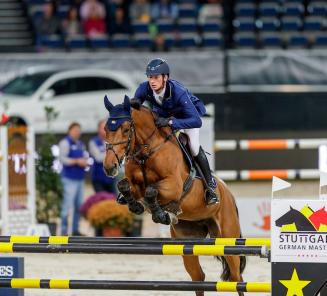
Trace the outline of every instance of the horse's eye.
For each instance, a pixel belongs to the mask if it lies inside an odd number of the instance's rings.
[[[123,134],[127,134],[129,131],[129,129],[127,128],[123,130]]]

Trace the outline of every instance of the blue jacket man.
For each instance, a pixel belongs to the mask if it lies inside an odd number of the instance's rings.
[[[148,101],[152,106],[152,110],[159,115],[156,121],[157,128],[169,126],[174,130],[183,130],[188,135],[191,151],[194,159],[200,167],[205,179],[206,191],[205,199],[207,204],[210,205],[219,202],[218,197],[215,192],[216,183],[212,177],[210,167],[206,155],[199,142],[199,135],[202,122],[201,118],[206,112],[205,106],[201,100],[195,96],[185,87],[179,82],[169,78],[170,70],[167,62],[162,59],[158,58],[150,61],[146,68],[147,81],[140,84],[136,91],[133,99],[131,99],[131,107],[139,109],[143,102]]]

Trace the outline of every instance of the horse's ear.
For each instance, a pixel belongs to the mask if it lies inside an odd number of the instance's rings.
[[[106,108],[109,112],[113,109],[114,105],[110,102],[107,96],[108,95],[105,95],[104,100],[104,104]]]
[[[290,210],[294,210],[292,206],[290,206]]]
[[[125,94],[124,101],[124,106],[125,110],[129,111],[129,113],[131,108],[130,103],[130,98],[126,95]]]

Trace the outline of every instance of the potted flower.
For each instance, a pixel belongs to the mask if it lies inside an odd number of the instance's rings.
[[[89,222],[96,228],[101,228],[104,236],[121,236],[126,235],[126,233],[130,231],[133,223],[133,216],[130,212],[127,206],[120,205],[114,200],[104,200],[94,204],[87,212],[86,216]]]

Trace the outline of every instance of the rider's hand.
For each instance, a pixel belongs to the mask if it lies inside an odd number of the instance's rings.
[[[171,118],[158,117],[155,122],[156,126],[159,128],[169,126],[171,123]]]
[[[141,106],[141,102],[136,98],[132,98],[130,101],[130,106],[131,104],[132,108],[139,110]]]

